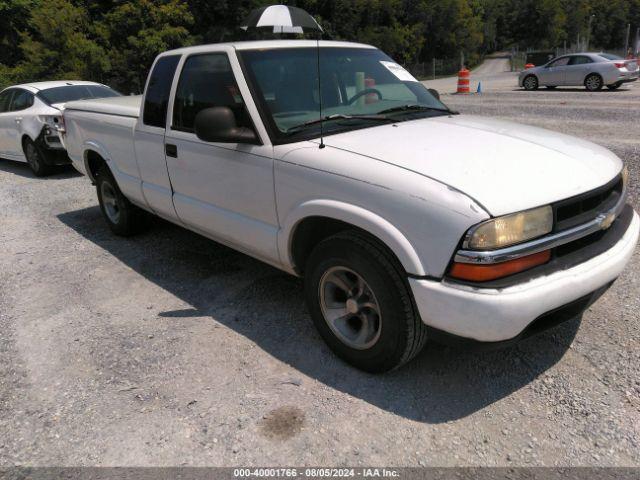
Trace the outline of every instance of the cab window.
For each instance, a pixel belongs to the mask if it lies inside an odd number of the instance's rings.
[[[168,103],[172,84],[177,65],[180,59],[179,55],[161,57],[156,63],[150,76],[146,90],[143,117],[143,123],[146,125],[165,128]]]
[[[11,100],[11,98],[14,92],[14,90],[5,90],[4,92],[0,93],[0,113],[8,112]]]
[[[32,106],[34,102],[34,95],[28,91],[22,90],[18,90],[13,97],[11,102],[10,111],[19,111],[24,110]]]
[[[173,113],[172,129],[182,131],[193,132],[196,115],[202,110],[211,107],[229,107],[234,113],[239,127],[252,127],[251,122],[245,109],[243,100],[239,90],[227,55],[223,53],[191,55],[185,62],[180,77],[176,92]]]

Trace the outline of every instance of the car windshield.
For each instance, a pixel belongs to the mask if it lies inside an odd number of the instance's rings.
[[[600,52],[599,56],[608,60],[622,60],[623,58],[619,56],[611,54],[601,53]]]
[[[320,53],[323,131],[330,133],[377,125],[382,122],[399,121],[427,116],[451,114],[451,112],[408,72],[379,50],[368,48],[353,48],[321,47]],[[320,108],[317,70],[318,66],[318,52],[316,48],[285,48],[281,49],[253,50],[241,52],[241,59],[256,98],[276,136],[282,140],[302,136],[318,136],[320,125]]]
[[[100,85],[69,85],[41,90],[37,95],[47,103],[52,104],[63,103],[76,100],[121,96],[118,92],[108,87]]]

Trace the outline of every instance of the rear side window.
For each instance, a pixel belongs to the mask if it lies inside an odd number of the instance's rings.
[[[103,98],[119,96],[120,94],[114,90],[105,86],[99,85],[68,85],[46,89],[38,92],[38,96],[48,104],[64,103],[77,100],[99,98]]]
[[[192,55],[186,61],[182,70],[175,97],[172,128],[181,131],[193,132],[196,115],[202,110],[211,107],[228,107],[234,112],[238,126],[250,128],[251,124],[247,114],[227,55],[223,53]]]
[[[166,124],[167,107],[173,79],[180,56],[178,55],[161,57],[157,62],[150,76],[145,96],[143,119],[143,124],[164,128]]]
[[[0,113],[8,112],[11,99],[14,90],[7,90],[1,93],[0,94]]]
[[[599,56],[607,60],[622,60],[623,58],[617,55],[602,53],[600,53]]]
[[[13,97],[10,110],[13,111],[19,111],[24,110],[32,106],[34,102],[34,95],[28,91],[22,90],[18,90]]]
[[[585,56],[572,56],[569,65],[582,65],[592,63],[592,61],[589,57]]]

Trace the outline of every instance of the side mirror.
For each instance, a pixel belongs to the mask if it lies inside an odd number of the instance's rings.
[[[436,99],[440,100],[440,95],[438,91],[434,89],[430,88],[428,88],[429,94],[430,92]]]
[[[230,143],[241,143],[254,144],[258,143],[258,138],[254,131],[248,128],[242,127],[238,127],[236,121],[233,111],[228,107],[212,107],[201,110],[196,116],[194,125],[195,131],[198,138],[207,142]]]

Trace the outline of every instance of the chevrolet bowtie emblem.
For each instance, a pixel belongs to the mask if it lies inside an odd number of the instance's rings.
[[[600,225],[601,229],[604,230],[608,229],[612,224],[616,218],[615,213],[610,213],[607,215],[601,220]]]

